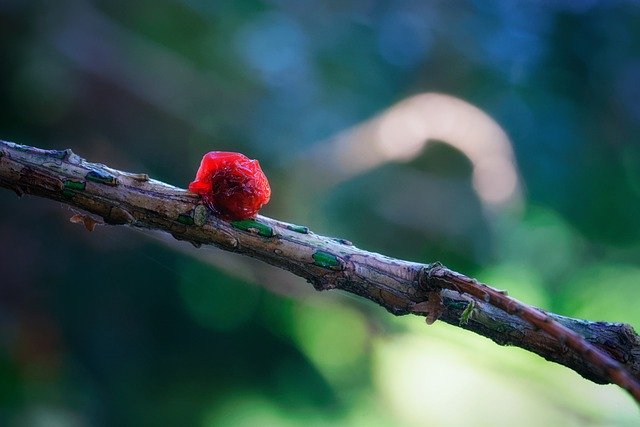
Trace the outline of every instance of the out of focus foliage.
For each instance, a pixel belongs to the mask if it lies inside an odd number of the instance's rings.
[[[436,260],[505,289],[523,300],[566,315],[640,325],[637,303],[640,287],[640,7],[636,1],[328,1],[40,1],[0,0],[0,138],[42,147],[71,148],[82,156],[186,187],[204,151],[229,149],[260,159],[275,192],[264,214],[310,226],[315,231],[347,238],[361,247],[412,260]],[[441,323],[427,328],[419,318],[396,319],[372,305],[344,295],[276,295],[259,286],[269,278],[249,276],[243,267],[222,270],[184,253],[179,243],[161,244],[140,232],[102,227],[90,234],[67,221],[72,212],[59,204],[2,191],[0,199],[0,424],[13,426],[152,425],[250,426],[261,425],[495,425],[517,420],[519,425],[635,425],[638,409],[619,388],[591,384],[574,373],[518,349],[508,349]],[[410,162],[388,163],[333,186],[320,196],[299,191],[291,201],[284,195],[303,172],[294,163],[316,145],[410,95],[430,91],[447,93],[471,102],[495,118],[510,136],[524,188],[521,207],[487,213],[473,190],[470,165],[462,154],[442,144],[431,146]]]

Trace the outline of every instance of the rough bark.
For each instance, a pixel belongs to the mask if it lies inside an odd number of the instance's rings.
[[[574,370],[584,377],[597,383],[619,382],[582,353],[566,347],[570,343],[549,334],[528,320],[524,320],[519,306],[512,309],[498,308],[493,296],[473,295],[461,288],[461,284],[479,284],[465,276],[447,269],[438,263],[424,264],[395,259],[360,249],[344,239],[316,235],[306,227],[259,216],[254,220],[227,222],[212,215],[200,202],[199,197],[185,190],[151,179],[146,175],[119,171],[100,164],[88,162],[69,150],[46,150],[0,141],[0,186],[13,190],[19,195],[30,194],[59,201],[83,210],[92,215],[74,217],[90,229],[96,221],[111,224],[161,230],[195,245],[210,245],[258,259],[303,277],[318,290],[339,289],[372,300],[395,315],[415,314],[430,315],[424,307],[434,306],[434,295],[442,298],[442,311],[437,317],[449,324],[469,330],[491,339],[498,344],[518,346]],[[635,381],[640,377],[640,338],[629,324],[598,322],[569,318],[535,309],[544,318],[549,317],[582,337],[625,367]]]

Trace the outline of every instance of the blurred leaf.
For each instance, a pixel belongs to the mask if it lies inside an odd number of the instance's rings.
[[[637,297],[640,291],[640,267],[636,265],[609,263],[600,263],[595,265],[588,266],[578,272],[565,286],[561,295],[568,314],[577,317],[594,320],[629,323],[640,331],[640,312],[637,307]]]

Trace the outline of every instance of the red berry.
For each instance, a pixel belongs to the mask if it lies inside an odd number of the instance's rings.
[[[239,153],[213,151],[204,155],[194,181],[189,184],[189,191],[200,195],[207,206],[217,215],[226,220],[237,220],[248,219],[256,216],[261,207],[269,202],[271,191],[268,181],[257,160],[252,160]]]

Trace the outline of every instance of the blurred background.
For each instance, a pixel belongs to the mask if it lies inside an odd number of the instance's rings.
[[[524,301],[564,315],[640,325],[640,125],[640,4],[636,1],[268,1],[144,0],[135,2],[74,0],[46,1],[0,0],[0,138],[44,148],[71,148],[85,158],[186,187],[206,151],[234,150],[259,159],[272,184],[273,197],[263,214],[310,227],[314,232],[347,238],[359,247],[418,262],[436,261],[504,289]],[[637,405],[618,387],[593,385],[573,372],[519,349],[500,347],[486,339],[439,322],[429,327],[418,317],[395,318],[379,307],[340,292],[315,293],[304,281],[279,270],[210,248],[197,249],[158,234],[115,227],[98,227],[92,234],[67,220],[74,212],[58,203],[1,190],[0,201],[0,424],[9,426],[168,425],[219,426],[408,426],[431,425],[638,425]]]

